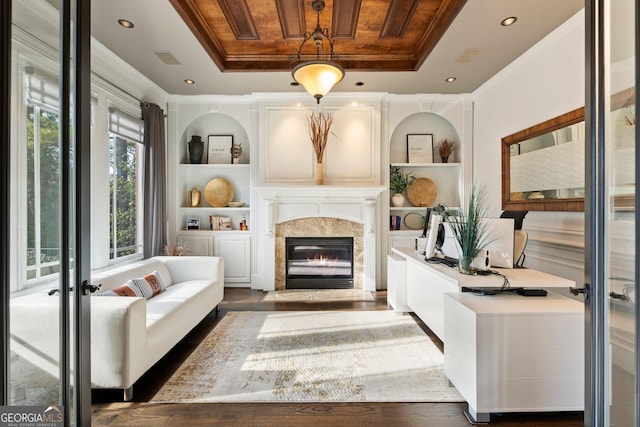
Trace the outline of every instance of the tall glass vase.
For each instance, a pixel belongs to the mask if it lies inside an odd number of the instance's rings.
[[[322,162],[318,162],[317,164],[316,162],[316,167],[315,184],[318,185],[323,185],[324,183],[324,165]]]
[[[459,258],[458,265],[459,272],[463,274],[472,275],[476,275],[478,270],[474,267],[472,267],[473,261],[474,261],[474,257],[468,256],[462,256],[462,254]]]

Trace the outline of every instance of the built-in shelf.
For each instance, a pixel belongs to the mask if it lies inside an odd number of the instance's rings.
[[[230,211],[249,211],[250,207],[249,206],[237,207],[222,207],[202,206],[196,207],[180,206],[180,209],[193,210],[209,210]]]
[[[184,168],[188,167],[191,168],[238,168],[236,169],[245,168],[249,168],[251,164],[199,164],[181,163],[180,166]]]
[[[232,234],[246,234],[250,233],[250,230],[239,230],[235,229],[229,230],[212,230],[204,228],[198,229],[184,229],[184,228],[179,231],[180,234],[187,234],[208,235],[212,235],[223,234],[227,235]]]
[[[419,237],[422,232],[422,229],[418,230],[418,229],[413,230],[409,229],[403,229],[401,230],[390,230],[388,231],[390,235],[405,236],[412,236]]]
[[[426,207],[407,206],[404,206],[400,207],[390,207],[390,211],[409,211],[422,210],[426,211]]]
[[[391,166],[402,167],[445,167],[443,168],[450,167],[456,167],[460,166],[460,163],[391,163]]]

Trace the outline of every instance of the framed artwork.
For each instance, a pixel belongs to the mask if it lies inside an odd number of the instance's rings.
[[[208,164],[231,164],[232,160],[231,149],[233,145],[233,135],[208,135]]]
[[[187,218],[187,229],[190,230],[196,230],[200,229],[200,222],[199,218]]]
[[[433,163],[433,134],[407,134],[407,153],[408,163]]]

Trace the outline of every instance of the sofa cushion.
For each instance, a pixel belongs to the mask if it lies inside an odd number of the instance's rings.
[[[174,281],[172,277],[164,263],[154,258],[127,264],[92,275],[92,283],[96,285],[101,285],[100,293],[117,288],[132,278],[143,277],[152,272],[157,271],[157,275],[161,280],[164,286],[168,288],[173,285]]]
[[[114,289],[105,291],[97,294],[97,296],[121,296],[142,297],[149,299],[166,290],[166,286],[164,284],[157,271],[155,271],[140,278],[133,278],[129,280],[124,284]]]

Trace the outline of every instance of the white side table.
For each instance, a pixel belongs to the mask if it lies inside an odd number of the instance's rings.
[[[534,412],[584,410],[584,303],[551,292],[545,297],[526,297],[505,293],[493,296],[478,296],[466,293],[446,293],[444,304],[446,342],[445,347],[445,375],[456,387],[468,403],[468,414],[472,421],[489,422],[491,412]]]

